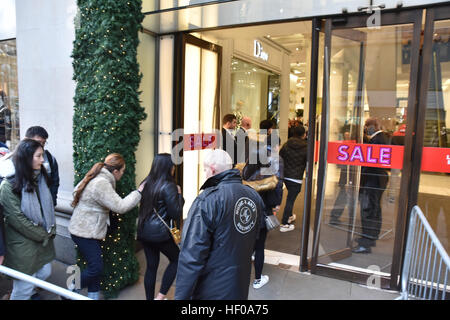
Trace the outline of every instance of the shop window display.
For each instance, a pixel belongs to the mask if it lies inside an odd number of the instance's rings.
[[[276,74],[252,64],[239,59],[233,58],[232,63],[231,81],[232,87],[231,112],[235,114],[237,118],[239,128],[242,117],[246,116],[251,118],[254,128],[261,120],[270,119],[278,124],[279,120],[279,106],[280,84],[280,75]]]
[[[20,139],[19,130],[19,115],[18,92],[17,69],[17,63],[16,40],[9,40],[5,41],[0,41],[0,142],[0,146],[4,148],[7,147],[12,151]]]

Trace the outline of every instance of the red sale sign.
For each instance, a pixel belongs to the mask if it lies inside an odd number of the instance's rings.
[[[337,141],[328,143],[328,152],[327,161],[330,163],[345,165],[376,167],[395,169],[402,169],[403,163],[404,147],[396,145],[359,144],[350,141]],[[444,148],[424,147],[423,150],[421,171],[450,173],[450,148]]]
[[[198,134],[185,134],[183,139],[184,145],[183,150],[186,151],[198,150],[209,149],[215,149],[217,146],[217,141],[218,139],[216,134],[212,133],[208,134],[209,133],[202,133]]]
[[[328,154],[327,159],[328,163],[332,163],[346,165],[389,168],[401,169],[403,161],[403,146],[369,144],[361,144],[350,142],[336,142],[328,142]]]
[[[423,149],[421,170],[425,171],[438,172],[450,173],[450,148],[442,148],[428,147],[424,147]]]

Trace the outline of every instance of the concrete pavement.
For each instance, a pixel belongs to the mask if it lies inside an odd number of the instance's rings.
[[[394,292],[371,288],[346,281],[339,280],[307,273],[299,273],[297,266],[293,266],[289,267],[289,257],[280,257],[274,252],[266,251],[266,264],[264,265],[263,274],[267,274],[271,280],[263,287],[256,290],[250,284],[249,295],[249,300],[392,300],[399,296],[399,292]],[[141,267],[139,281],[133,285],[123,289],[116,300],[145,300],[144,277],[146,265],[143,249],[136,254]],[[65,288],[67,276],[66,271],[67,265],[57,261],[52,263],[53,269],[52,276],[47,280],[50,282]],[[156,292],[158,291],[164,270],[168,263],[167,258],[161,254],[160,264],[157,275]],[[12,281],[4,278],[0,278],[0,298],[12,285]],[[42,291],[41,295],[44,299],[53,300],[59,300],[59,297],[51,293]],[[175,290],[173,285],[168,294],[168,300],[173,299]],[[81,293],[87,295],[86,288]],[[253,279],[253,267],[252,269],[252,281]]]

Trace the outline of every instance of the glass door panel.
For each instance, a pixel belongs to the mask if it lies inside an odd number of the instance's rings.
[[[200,112],[201,72],[201,48],[190,44],[186,44],[185,53],[185,69],[184,90],[185,94],[184,99],[184,134],[196,134],[200,132],[199,122],[200,120]],[[183,218],[185,218],[191,205],[197,194],[199,187],[198,175],[199,173],[199,158],[198,151],[194,150],[190,151],[185,150],[183,154],[183,195],[185,199],[184,212]]]
[[[220,47],[207,42],[187,35],[187,41],[185,45],[184,70],[184,134],[195,134],[197,137],[203,133],[214,133],[216,124],[215,119],[218,108],[218,81],[220,61]],[[203,169],[204,151],[197,148],[194,150],[184,150],[183,155],[183,194],[185,201],[183,217],[186,218],[192,203],[199,193],[199,189],[205,181],[205,174]]]
[[[330,98],[328,140],[330,143],[346,142],[361,142],[361,95],[357,95],[358,78],[362,76],[363,69],[361,69],[364,59],[362,51],[365,42],[357,40],[357,32],[348,32],[349,38],[343,37],[335,33],[331,37],[330,74],[329,100]],[[326,263],[333,262],[339,255],[339,259],[350,256],[351,238],[357,206],[356,201],[358,190],[357,178],[360,171],[358,167],[340,164],[327,163],[326,182],[322,217],[324,221],[319,249],[319,263]]]
[[[352,270],[376,269],[386,275],[390,275],[393,256],[395,225],[399,201],[403,154],[402,139],[392,139],[403,134],[408,115],[406,111],[411,69],[411,56],[404,53],[413,41],[413,23],[372,28],[360,27],[348,28],[335,26],[331,28],[330,45],[325,52],[330,52],[329,62],[325,59],[324,75],[329,75],[329,81],[326,89],[328,93],[328,117],[325,135],[326,143],[323,196],[318,195],[321,206],[320,223],[316,224],[320,237],[316,237],[317,263]]]
[[[425,116],[425,128],[423,146],[422,168],[419,187],[418,203],[445,249],[450,252],[449,236],[450,232],[450,178],[449,174],[450,154],[450,130],[447,126],[450,122],[450,24],[450,20],[444,20],[434,22],[433,42]]]

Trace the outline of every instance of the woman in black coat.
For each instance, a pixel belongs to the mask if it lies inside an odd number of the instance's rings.
[[[140,207],[138,225],[138,240],[142,241],[147,262],[147,268],[144,279],[144,283],[147,300],[164,300],[169,289],[175,279],[177,270],[178,262],[179,249],[172,238],[168,229],[161,220],[162,219],[169,227],[173,227],[173,221],[177,222],[178,227],[181,219],[184,200],[181,194],[181,188],[176,184],[173,176],[175,169],[170,154],[159,154],[154,157],[151,170],[145,181],[147,182],[143,191]],[[164,273],[160,290],[156,298],[154,297],[156,277],[160,255],[161,251],[169,260],[169,264]]]
[[[264,216],[274,215],[273,209],[280,205],[282,201],[283,171],[283,159],[278,156],[279,140],[274,138],[275,143],[271,147],[270,136],[256,149],[250,152],[255,153],[248,159],[257,159],[256,164],[252,164],[248,161],[242,172],[243,180],[257,191],[261,197],[264,203],[264,207],[263,212]],[[262,274],[265,256],[264,257],[265,244],[267,233],[265,218],[260,225],[260,232],[255,244],[255,258],[254,262],[255,274],[255,279],[253,283],[253,288],[258,289],[265,285],[269,280],[269,276]]]

